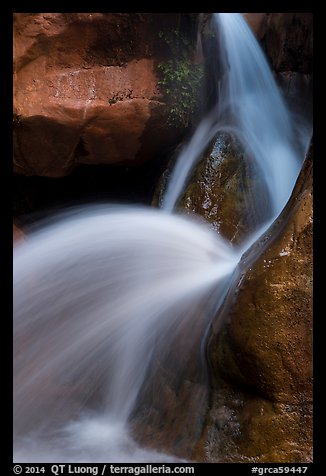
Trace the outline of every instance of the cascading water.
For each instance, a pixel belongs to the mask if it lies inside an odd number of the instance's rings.
[[[295,138],[293,124],[264,55],[251,30],[241,15],[221,13],[213,15],[220,32],[220,41],[225,47],[222,57],[224,76],[221,81],[219,93],[218,112],[220,120],[235,126],[235,130],[250,151],[256,163],[269,195],[269,200],[272,206],[272,217],[275,218],[280,213],[290,196],[301,166],[303,158],[296,150]]]
[[[303,139],[304,147],[298,148],[298,138],[294,132],[294,126],[264,55],[258,43],[246,22],[240,14],[230,13],[215,13],[213,17],[213,25],[219,38],[220,51],[223,74],[216,82],[218,101],[207,118],[203,120],[190,142],[181,153],[170,180],[163,202],[163,208],[170,212],[174,209],[192,169],[215,134],[220,131],[232,132],[250,153],[253,158],[261,178],[265,184],[271,208],[271,216],[264,217],[269,223],[280,213],[290,196],[310,140],[310,134],[305,133]]]
[[[253,236],[237,251],[203,223],[153,209],[130,207],[91,207],[78,212],[68,213],[56,222],[30,235],[28,240],[14,250],[14,461],[55,462],[149,462],[177,461],[174,457],[139,448],[129,434],[128,424],[154,353],[163,355],[169,352],[169,346],[176,346],[187,329],[199,326],[201,340],[212,316],[208,309],[198,317],[193,311],[199,301],[208,302],[213,293],[215,305],[221,301],[226,285],[244,250],[253,243]],[[164,207],[168,212],[173,209],[194,163],[218,130],[233,130],[250,150],[256,161],[273,204],[273,216],[266,218],[266,224],[276,217],[290,196],[303,157],[294,147],[291,123],[267,64],[250,30],[239,14],[215,14],[215,20],[225,47],[225,75],[220,79],[218,104],[202,123],[180,156],[166,193]]]

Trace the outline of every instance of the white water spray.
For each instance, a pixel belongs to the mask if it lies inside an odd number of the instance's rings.
[[[124,207],[106,209],[93,207],[76,214],[68,214],[55,223],[29,236],[27,241],[14,250],[14,457],[16,462],[154,462],[177,461],[172,457],[139,448],[129,434],[128,423],[154,353],[162,355],[168,352],[168,345],[177,345],[180,337],[200,322],[203,335],[211,317],[203,312],[198,316],[191,311],[214,290],[218,302],[219,292],[225,293],[225,280],[235,269],[241,255],[202,223],[151,209]],[[220,101],[209,117],[205,119],[180,157],[168,188],[164,204],[166,210],[172,210],[197,159],[218,130],[235,129],[254,155],[273,202],[274,218],[284,206],[293,188],[300,162],[292,146],[290,122],[268,67],[251,33],[237,14],[221,14],[216,19],[223,38],[229,67],[220,85]],[[254,241],[251,237],[246,248]]]
[[[154,351],[164,355],[166,345],[191,324],[186,318],[191,312],[192,307],[225,277],[231,273],[239,259],[226,243],[203,224],[199,225],[181,217],[163,214],[154,209],[123,207],[107,209],[93,207],[79,215],[69,215],[61,221],[30,236],[28,242],[14,251],[14,428],[20,456],[28,457],[26,435],[32,432],[40,439],[50,438],[51,445],[58,440],[58,431],[67,443],[69,434],[75,443],[72,448],[66,448],[65,459],[76,455],[76,447],[83,449],[85,433],[93,424],[108,434],[118,430],[123,435]],[[126,445],[127,434],[119,440]],[[89,418],[94,404],[97,408]],[[105,462],[107,457],[105,452],[101,457]],[[80,421],[80,413],[86,415]]]

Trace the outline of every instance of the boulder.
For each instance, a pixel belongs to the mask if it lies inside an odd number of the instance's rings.
[[[167,121],[172,107],[166,94],[160,89],[157,65],[168,61],[173,53],[164,42],[171,30],[188,37],[190,46],[196,39],[192,26],[196,20],[196,14],[110,13],[15,13],[14,18],[14,171],[21,174],[54,177],[66,176],[79,164],[137,164],[152,159],[159,153],[177,142],[185,131],[185,126],[171,127]],[[187,51],[191,56],[191,47]]]
[[[291,198],[280,218],[244,256],[240,265],[240,273],[230,290],[221,314],[214,322],[208,348],[214,377],[214,389],[207,431],[208,458],[223,461],[280,462],[311,462],[312,440],[312,146]],[[220,332],[221,322],[225,317],[225,322]]]
[[[135,414],[134,422],[137,439],[147,446],[154,446],[159,442],[159,447],[178,456],[203,460],[205,456],[200,443],[209,399],[209,379],[201,357],[198,353],[207,324],[206,317],[211,315],[211,308],[215,305],[209,298],[195,306],[193,316],[189,308],[187,312],[188,329],[182,329],[182,336],[176,336],[175,347],[169,342],[169,355],[167,359],[160,354],[153,363],[147,382],[144,386],[140,398],[141,403]],[[239,244],[248,233],[260,224],[268,206],[262,199],[263,194],[262,185],[250,158],[236,138],[229,133],[218,133],[194,170],[184,193],[177,203],[176,208],[179,213],[194,214],[205,219],[215,231],[234,244]],[[161,178],[154,196],[153,206],[161,206],[168,179],[180,150],[176,150],[168,166]]]
[[[227,133],[218,133],[207,151],[194,171],[187,187],[177,206],[178,210],[198,214],[211,224],[212,228],[233,244],[238,244],[247,234],[249,230],[253,231],[262,221],[264,216],[268,211],[268,203],[262,199],[264,195],[262,185],[252,160],[235,137]]]

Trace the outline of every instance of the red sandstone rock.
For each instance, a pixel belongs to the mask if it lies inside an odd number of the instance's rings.
[[[160,54],[153,51],[158,43],[158,20],[165,26],[177,21],[177,14],[37,13],[16,13],[14,19],[14,54],[15,58],[14,93],[14,170],[27,175],[40,175],[52,177],[66,176],[78,163],[98,164],[129,163],[142,162],[151,158],[176,141],[181,131],[166,126],[168,109],[158,88],[154,64]]]

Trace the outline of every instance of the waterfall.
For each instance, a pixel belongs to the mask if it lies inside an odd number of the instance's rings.
[[[126,206],[95,206],[70,211],[32,233],[25,242],[14,249],[14,462],[153,462],[178,461],[175,457],[140,448],[129,433],[129,422],[154,354],[167,355],[170,345],[177,346],[183,334],[190,336],[196,325],[200,327],[199,336],[202,340],[212,316],[208,308],[198,316],[193,310],[199,302],[208,302],[213,293],[215,303],[220,303],[226,286],[243,253],[263,230],[249,238],[239,251],[234,249],[202,221],[163,212],[173,210],[194,165],[203,150],[219,130],[233,130],[252,153],[273,205],[273,217],[266,217],[266,224],[282,210],[292,191],[302,160],[295,148],[290,119],[260,48],[241,16],[237,14],[214,14],[214,22],[223,42],[224,75],[219,84],[219,100],[180,155],[166,193],[163,210]],[[185,349],[190,349],[193,341],[189,338]]]
[[[259,173],[266,186],[266,192],[271,205],[272,215],[265,218],[270,221],[280,213],[290,196],[301,166],[305,152],[297,148],[293,122],[283,100],[265,56],[247,23],[239,13],[214,13],[213,18],[213,27],[219,40],[223,76],[217,79],[218,100],[208,117],[203,120],[189,143],[181,153],[168,185],[163,202],[163,210],[172,211],[180,197],[190,173],[204,150],[218,131],[230,131],[235,134],[252,156]],[[309,144],[310,137],[306,137],[305,151]]]
[[[224,45],[224,49],[222,57],[224,76],[221,81],[219,100],[217,109],[220,118],[225,117],[241,134],[255,161],[268,192],[274,218],[280,213],[290,196],[303,160],[296,151],[294,130],[289,113],[286,108],[269,66],[261,49],[249,27],[241,15],[221,13],[213,15],[221,38],[220,43]]]

